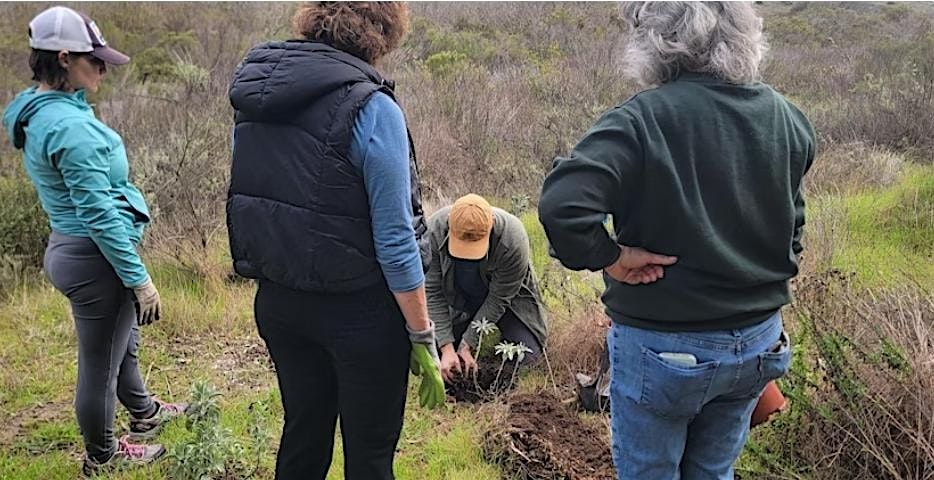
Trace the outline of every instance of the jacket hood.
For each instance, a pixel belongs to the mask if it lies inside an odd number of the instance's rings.
[[[269,42],[258,45],[251,50],[236,70],[229,91],[230,102],[236,110],[258,119],[269,118],[289,113],[307,106],[312,101],[341,88],[360,82],[369,82],[392,87],[390,82],[384,80],[374,68],[361,59],[321,43],[294,40],[282,42]]]
[[[9,138],[16,149],[21,149],[25,146],[26,136],[25,128],[29,122],[42,107],[55,103],[62,103],[73,106],[82,110],[88,110],[92,107],[87,103],[83,89],[73,93],[57,91],[36,92],[38,88],[34,86],[18,94],[5,109],[3,116],[3,124]]]

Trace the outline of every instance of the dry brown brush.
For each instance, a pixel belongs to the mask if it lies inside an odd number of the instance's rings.
[[[796,299],[789,316],[796,348],[791,375],[781,385],[791,401],[791,410],[754,436],[748,451],[758,466],[747,469],[757,478],[870,479],[934,480],[934,294],[916,286],[866,291],[850,285],[852,276],[835,270],[804,276],[796,284]]]

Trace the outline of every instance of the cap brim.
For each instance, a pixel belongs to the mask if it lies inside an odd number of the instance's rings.
[[[477,241],[463,241],[453,236],[449,237],[448,250],[451,255],[456,258],[468,260],[478,260],[483,258],[487,255],[489,247],[489,235]]]
[[[91,54],[93,56],[103,61],[108,64],[115,65],[124,65],[130,62],[130,57],[112,48],[105,46],[101,47],[95,47]]]

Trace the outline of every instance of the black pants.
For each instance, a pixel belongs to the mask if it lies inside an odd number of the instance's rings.
[[[97,461],[107,461],[116,449],[114,433],[115,405],[117,400],[138,418],[151,416],[157,407],[145,386],[138,368],[138,354],[139,334],[131,290],[125,288],[113,268],[91,239],[65,235],[53,232],[50,237],[44,260],[45,271],[52,284],[69,299],[74,319],[78,342],[78,375],[75,399],[75,408],[87,455]]]
[[[393,479],[392,462],[402,427],[407,388],[410,345],[404,326],[404,318],[388,288],[384,285],[351,294],[325,295],[292,290],[270,282],[261,281],[255,300],[255,314],[259,333],[265,341],[276,368],[285,415],[285,422],[277,460],[276,478],[280,480],[325,479],[331,463],[336,422],[339,416],[343,441],[345,478],[349,480],[374,480]]]
[[[538,341],[530,329],[507,308],[506,311],[497,323],[497,328],[499,329],[501,340],[513,343],[522,343],[532,351],[526,354],[519,366],[527,366],[536,364],[540,358],[541,354],[542,348]],[[459,345],[463,335],[471,323],[468,319],[468,321],[453,325],[454,345]]]

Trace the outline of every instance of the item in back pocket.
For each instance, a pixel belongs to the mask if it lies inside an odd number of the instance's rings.
[[[688,367],[693,367],[697,365],[697,359],[693,354],[672,352],[661,352],[657,355],[667,362],[677,366]]]

